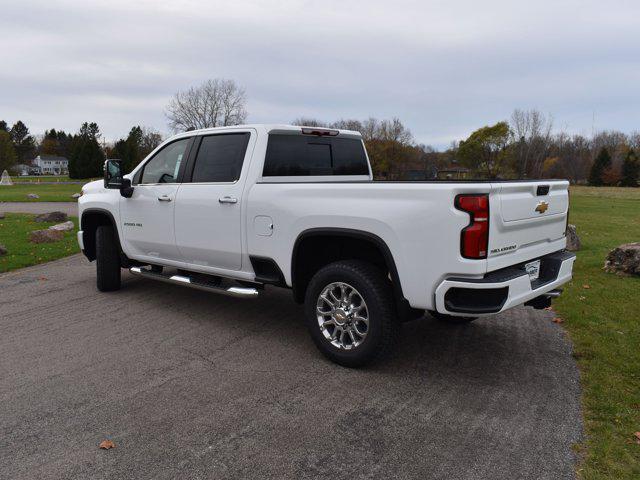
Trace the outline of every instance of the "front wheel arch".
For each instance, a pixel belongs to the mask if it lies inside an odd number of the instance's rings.
[[[112,226],[117,245],[122,257],[126,258],[123,254],[117,225],[113,216],[108,210],[100,209],[88,209],[83,212],[80,222],[80,228],[83,233],[84,255],[91,261],[96,260],[96,233],[99,226]]]

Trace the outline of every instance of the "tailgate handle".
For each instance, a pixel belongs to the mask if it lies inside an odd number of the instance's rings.
[[[536,195],[539,196],[543,196],[548,194],[549,192],[550,186],[548,185],[539,185],[537,188]]]

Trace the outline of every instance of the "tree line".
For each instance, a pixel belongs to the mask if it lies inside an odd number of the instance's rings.
[[[554,130],[552,118],[536,110],[521,110],[515,109],[509,120],[482,127],[442,150],[416,142],[410,130],[398,119],[344,119],[328,122],[306,117],[298,117],[292,123],[298,125],[355,130],[362,134],[376,179],[400,180],[448,178],[457,179],[567,178],[573,183],[638,187],[640,172],[640,132],[628,134],[616,131],[601,131],[589,137]],[[101,176],[105,158],[120,158],[127,173],[163,141],[161,134],[155,130],[135,125],[126,137],[109,144],[103,141],[97,123],[84,123],[77,132],[72,134],[53,129],[47,131],[38,143],[21,120],[9,128],[6,122],[0,121],[0,171],[18,163],[25,163],[37,153],[59,155],[69,158],[69,175],[73,178],[87,178]],[[211,79],[198,86],[177,92],[165,109],[168,126],[175,132],[197,129],[242,124],[247,118],[245,90],[233,80]]]
[[[162,136],[157,130],[141,126],[134,126],[126,137],[118,140],[111,144],[104,142],[98,125],[94,122],[84,122],[75,134],[55,129],[46,130],[40,139],[31,134],[28,128],[22,121],[17,121],[10,129],[5,121],[0,121],[0,171],[11,170],[19,164],[29,165],[36,155],[50,155],[68,158],[69,178],[82,179],[102,176],[104,161],[108,158],[117,158],[122,160],[126,171],[130,171],[164,140]]]
[[[509,120],[478,128],[465,139],[452,142],[448,148],[441,150],[415,142],[410,131],[399,119],[383,120],[372,118],[365,120],[342,120],[331,122],[305,117],[294,119],[294,124],[320,127],[356,130],[361,132],[367,148],[375,178],[394,180],[419,179],[526,179],[565,178],[576,184],[588,184],[596,186],[639,186],[640,174],[640,131],[629,135],[616,131],[601,131],[590,137],[562,132],[554,132],[552,119],[536,110],[515,110]]]

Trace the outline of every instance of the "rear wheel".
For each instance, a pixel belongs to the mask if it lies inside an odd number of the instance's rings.
[[[444,314],[434,311],[429,311],[430,315],[440,321],[447,323],[460,325],[461,324],[467,324],[472,322],[479,317],[460,317]]]
[[[340,261],[325,266],[314,275],[307,289],[305,301],[305,308],[307,325],[315,344],[326,357],[342,366],[357,367],[380,359],[391,353],[396,342],[399,330],[399,323],[395,316],[391,284],[382,272],[373,265],[360,261]]]
[[[121,283],[121,277],[120,254],[113,227],[104,225],[98,227],[96,233],[96,260],[97,288],[101,291],[112,291],[120,289]]]

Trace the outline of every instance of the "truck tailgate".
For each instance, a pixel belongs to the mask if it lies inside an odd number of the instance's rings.
[[[566,244],[565,233],[569,202],[567,181],[529,181],[525,182],[509,182],[492,184],[492,192],[490,200],[490,224],[487,269],[491,271],[533,259],[563,249]]]

